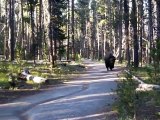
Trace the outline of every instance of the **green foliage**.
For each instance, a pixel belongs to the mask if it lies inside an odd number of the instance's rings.
[[[61,45],[59,48],[59,56],[63,56],[64,55],[66,51],[65,46]]]
[[[136,107],[136,94],[135,90],[136,88],[136,84],[134,80],[133,80],[131,75],[130,74],[126,74],[125,79],[122,80],[118,87],[117,91],[118,97],[119,95],[118,107],[119,117],[123,119],[123,120],[127,120],[127,119],[131,118],[133,119],[135,115]]]
[[[78,0],[77,2],[76,9],[76,13],[78,14],[81,26],[82,28],[83,26],[84,25],[86,20],[89,16],[89,0],[84,0],[86,1],[82,0]]]
[[[38,0],[28,0],[28,3],[31,5],[36,5],[38,2]]]
[[[65,45],[64,47],[63,42],[66,38],[63,28],[64,23],[63,23],[65,19],[64,16],[63,12],[66,7],[66,2],[68,1],[62,0],[55,1],[57,0],[53,1],[49,1],[50,6],[50,10],[49,10],[51,18],[50,17],[49,32],[49,38],[54,41],[55,46],[56,48],[56,52],[54,53],[59,55],[55,55],[56,56],[60,55],[59,56],[59,58],[63,57],[61,56],[64,55],[65,51]]]
[[[66,63],[67,64],[59,64],[54,68],[51,69],[49,68],[50,64],[38,64],[34,67],[33,68],[33,63],[26,63],[26,61],[13,62],[9,62],[5,61],[7,62],[0,62],[0,88],[9,88],[8,79],[9,81],[9,74],[13,74],[15,77],[19,73],[25,68],[29,68],[30,73],[35,76],[40,76],[46,78],[52,78],[60,80],[64,79],[66,80],[69,76],[67,75],[72,74],[76,74],[80,71],[83,71],[85,67],[79,64],[75,64],[71,65]],[[34,83],[29,83],[32,84]]]
[[[97,2],[94,0],[92,0],[91,5],[91,9],[94,10],[95,10],[97,6]]]
[[[75,60],[78,61],[80,61],[82,57],[81,56],[80,54],[76,54]]]
[[[0,85],[3,89],[3,87],[6,88],[6,86],[10,86],[8,84],[9,77],[9,73],[10,75],[11,73],[15,75],[17,75],[18,74],[20,69],[19,70],[19,66],[14,63],[10,62],[0,62],[0,77],[1,75],[0,80]]]
[[[159,79],[159,76],[155,76],[155,70],[153,66],[154,65],[148,65],[146,66],[137,68],[133,68],[132,66],[132,71],[133,75],[134,75],[142,79],[145,83],[154,84],[159,84],[160,82],[158,79]]]
[[[24,22],[28,23],[29,25],[30,21],[30,18],[28,16],[24,16],[23,18]]]
[[[160,40],[157,40],[156,46],[151,49],[151,53],[150,54],[153,60],[153,64],[150,65],[153,67],[153,71],[154,73],[152,78],[153,78],[155,82],[158,82],[158,80],[160,77]]]

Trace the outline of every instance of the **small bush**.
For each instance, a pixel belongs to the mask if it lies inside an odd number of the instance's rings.
[[[117,93],[119,97],[118,105],[118,109],[119,117],[120,118],[124,120],[126,120],[134,118],[136,113],[136,91],[135,93],[136,85],[137,85],[135,81],[133,80],[131,75],[127,74],[126,73],[125,80],[124,78],[118,86]]]

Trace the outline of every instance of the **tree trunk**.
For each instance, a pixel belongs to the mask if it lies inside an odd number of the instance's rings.
[[[5,36],[4,49],[4,54],[7,61],[9,59],[10,49],[9,51],[9,46],[8,41],[9,43],[9,39],[8,35],[9,37],[8,28],[9,25],[7,19],[5,19],[5,27],[6,25],[5,30]],[[8,5],[10,1],[5,1],[5,14],[7,15],[9,11],[8,10]]]
[[[54,67],[55,63],[55,58],[53,52],[54,54],[53,45],[53,24],[51,16],[52,16],[52,10],[53,4],[52,6],[53,2],[52,4],[51,0],[49,0],[49,8],[50,18],[49,31],[50,45],[50,53],[51,57],[52,67]]]
[[[139,47],[137,35],[137,11],[136,6],[137,8],[136,3],[136,1],[134,0],[132,0],[132,17],[131,15],[132,19],[131,20],[133,21],[131,21],[133,28],[133,33],[134,47],[134,67],[138,67],[139,65],[139,55],[138,51]]]
[[[34,16],[34,6],[35,8],[33,0],[31,3],[31,0],[28,4],[28,5],[30,8],[30,14],[31,28],[31,33],[32,43],[32,47],[31,52],[33,52],[32,56],[33,54],[34,64],[36,64],[35,60],[36,58],[36,52],[37,44],[35,40],[35,29]]]
[[[15,38],[14,29],[14,5],[15,1],[14,0],[10,0],[10,5],[9,3],[10,7],[10,10],[9,14],[10,22],[9,20],[10,26],[9,24],[10,30],[10,42],[11,56],[11,60],[12,62],[15,58],[15,51],[14,53],[15,49],[15,40],[14,36]]]
[[[67,5],[68,8],[67,13],[68,11],[67,16],[68,21],[66,22],[68,22],[67,27],[67,60],[69,60],[69,53],[70,49],[69,48],[70,34],[70,0],[68,0],[68,7]]]
[[[72,35],[71,33],[72,37],[72,55],[74,61],[75,59],[76,54],[75,51],[75,46],[74,33],[74,0],[72,0],[72,33],[71,31]]]
[[[113,18],[112,13],[111,11],[113,10],[110,8],[112,8],[111,4],[111,0],[108,0],[108,8],[109,22],[109,51],[112,51],[113,53],[113,40],[112,35],[113,37],[112,30],[112,16]]]
[[[125,57],[128,63],[127,64],[128,67],[130,64],[130,53],[129,40],[129,11],[128,0],[124,0],[124,14],[125,28],[125,34],[126,48],[126,53]]]
[[[143,58],[142,54],[143,50],[142,41],[143,43],[142,37],[143,39],[143,1],[142,0],[138,0],[137,4],[138,2],[138,33],[136,33],[140,36],[138,37],[140,41],[140,49],[139,53],[140,57],[141,66],[142,68],[143,61],[142,56]]]
[[[148,55],[147,56],[148,60],[147,60],[150,65],[151,61],[151,55],[150,55],[152,47],[153,35],[153,28],[152,15],[152,10],[153,12],[152,7],[152,0],[148,0],[148,9],[149,19],[148,30],[149,28],[148,36],[149,40],[148,45],[149,50],[148,48]]]
[[[119,15],[120,15],[119,20],[119,28],[118,26],[119,34],[119,54],[118,59],[119,63],[122,63],[122,0],[120,0],[119,6],[120,4]]]
[[[24,18],[23,7],[23,0],[21,0],[21,25],[22,23],[21,28],[21,46],[22,44],[21,49],[22,51],[24,49],[25,51],[25,47],[26,47],[24,39],[25,39],[24,34],[25,34],[24,31],[24,20],[23,16]],[[25,59],[26,59],[26,57],[25,52],[22,53],[24,53],[22,58]]]
[[[157,6],[157,40],[160,41],[160,0],[156,0]]]
[[[93,14],[92,18],[93,18],[92,26],[91,30],[92,28],[91,37],[91,59],[93,60],[95,57],[95,44],[97,31],[96,30],[97,23],[96,10],[96,1],[94,0],[92,2],[91,8],[93,12]]]
[[[39,48],[38,52],[39,50],[38,55],[39,57],[37,58],[42,59],[42,40],[43,36],[42,25],[42,8],[43,4],[42,6],[42,0],[39,0],[39,28],[38,41],[38,48]]]

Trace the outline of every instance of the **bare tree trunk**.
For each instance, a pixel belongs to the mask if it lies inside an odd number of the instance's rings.
[[[109,21],[109,29],[110,27],[109,32],[109,48],[110,46],[109,51],[113,51],[113,42],[112,35],[113,37],[112,32],[112,18],[111,20],[112,16],[111,9],[112,8],[111,4],[111,0],[107,0],[108,2],[108,7]]]
[[[137,11],[136,6],[137,8],[136,3],[136,1],[134,0],[132,0],[132,17],[131,21],[133,28],[133,32],[134,46],[134,67],[138,67],[139,65],[139,55],[138,51],[139,47],[137,35]]]
[[[72,0],[72,56],[74,61],[75,59],[76,54],[75,51],[75,46],[74,33],[74,0]]]
[[[21,0],[21,25],[22,23],[21,28],[21,41],[20,39],[21,43],[21,48],[25,50],[25,46],[26,48],[25,43],[24,38],[25,40],[24,33],[24,20],[23,15],[24,17],[23,10],[23,0]],[[24,51],[24,54],[22,58],[26,59],[26,56]]]
[[[39,28],[38,41],[38,48],[39,48],[38,52],[39,50],[38,55],[39,57],[37,58],[42,59],[42,39],[43,35],[42,26],[42,8],[43,4],[42,6],[42,0],[39,0]]]
[[[119,22],[119,29],[118,27],[119,31],[119,56],[118,57],[119,63],[122,63],[122,0],[120,0],[119,6],[120,4],[119,15],[120,13]]]
[[[96,34],[97,38],[97,58],[99,61],[99,55],[100,47],[99,49],[100,43],[100,27],[97,23],[97,36]]]
[[[129,11],[128,0],[124,0],[124,14],[125,28],[125,34],[126,48],[126,57],[125,55],[127,62],[128,60],[127,66],[131,65],[130,64],[130,53],[129,40]]]
[[[156,0],[157,6],[157,40],[160,41],[160,0]]]
[[[141,63],[141,67],[142,67],[143,61],[142,57],[144,56],[142,56],[143,48],[142,44],[143,40],[142,41],[143,33],[143,1],[142,0],[138,0],[137,4],[138,2],[137,7],[138,5],[138,18],[137,16],[138,20],[138,34],[137,32],[138,36],[138,37],[140,41],[139,44],[140,42],[140,49],[139,53],[140,57],[139,55],[140,59],[139,59]]]
[[[53,4],[52,6],[53,2],[50,1],[52,0],[49,0],[49,6],[50,20],[49,29],[49,33],[50,37],[49,35],[50,41],[50,51],[52,63],[52,68],[55,64],[55,58],[53,52],[54,54],[53,45],[53,23],[52,22],[54,21],[51,21],[52,11]],[[54,45],[54,47],[55,47],[55,46]]]
[[[68,35],[67,40],[67,60],[69,60],[69,53],[70,49],[69,48],[70,34],[70,0],[68,0],[68,7],[67,5],[68,8],[67,13],[68,11],[67,16],[68,21],[67,28],[67,37]]]
[[[91,37],[91,59],[94,59],[95,57],[95,44],[97,31],[96,30],[96,25],[97,27],[96,23],[97,25],[96,11],[96,1],[94,0],[92,2],[91,10],[92,8],[93,14],[92,18],[93,18],[92,26],[91,30],[92,28]]]
[[[37,44],[35,40],[35,27],[34,18],[35,20],[34,15],[34,10],[35,6],[33,1],[30,1],[28,4],[28,5],[30,9],[30,15],[31,27],[31,31],[32,45],[32,50],[33,54],[34,64],[36,64],[35,59],[36,61],[36,52]]]
[[[15,58],[15,51],[14,53],[15,47],[15,40],[14,36],[15,38],[14,29],[14,5],[15,1],[14,0],[10,0],[10,5],[9,3],[10,7],[9,18],[10,19],[9,23],[10,31],[10,42],[11,56],[11,60],[12,62]]]
[[[6,16],[5,21],[5,36],[4,49],[4,53],[7,61],[9,58],[9,53],[10,55],[9,46],[8,43],[9,45],[9,40],[7,39],[9,39],[8,35],[9,37],[8,28],[8,21]],[[9,3],[10,2],[6,0],[5,3],[5,13],[7,16],[8,12],[8,8],[7,8]]]
[[[151,55],[150,55],[152,47],[153,35],[153,27],[152,14],[152,10],[153,12],[152,8],[153,10],[152,5],[152,0],[148,0],[148,9],[149,19],[149,23],[148,28],[149,26],[148,30],[149,28],[148,36],[149,40],[148,45],[149,50],[148,48],[148,53],[147,57],[148,59],[148,63],[151,63]]]

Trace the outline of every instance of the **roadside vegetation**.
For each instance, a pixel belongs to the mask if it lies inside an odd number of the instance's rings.
[[[116,108],[118,112],[119,116],[119,119],[124,120],[134,120],[132,119],[139,120],[156,120],[160,119],[160,92],[159,90],[145,91],[136,91],[136,87],[137,88],[139,83],[133,79],[132,75],[136,76],[144,82],[150,84],[154,84],[159,85],[160,82],[159,81],[156,75],[158,75],[157,74],[154,67],[152,66],[144,66],[146,67],[136,68],[132,68],[131,66],[130,70],[129,68],[130,74],[123,72],[119,75],[121,79],[120,80],[118,86],[117,93],[119,98],[117,103],[116,104]]]
[[[48,63],[40,63],[35,65],[31,62],[23,61],[19,62],[15,62],[1,61],[0,64],[0,77],[1,75],[0,82],[0,88],[3,89],[10,89],[9,80],[9,74],[13,74],[15,77],[15,81],[18,82],[18,78],[17,78],[19,74],[20,73],[25,69],[23,68],[28,68],[31,74],[31,75],[36,76],[42,77],[47,79],[49,83],[50,84],[65,81],[63,80],[67,80],[71,77],[71,73],[73,77],[73,75],[76,75],[81,71],[85,70],[85,66],[79,62],[73,62],[67,63],[63,62],[58,63],[53,67]],[[31,86],[35,86],[34,85],[33,81],[26,81],[25,85],[26,84],[30,84]]]
[[[159,80],[160,78],[160,74],[157,69],[156,69],[152,66],[143,66],[145,67],[137,68],[132,68],[132,74],[135,75],[141,79],[142,79],[143,82],[153,84],[160,84],[160,80]]]

